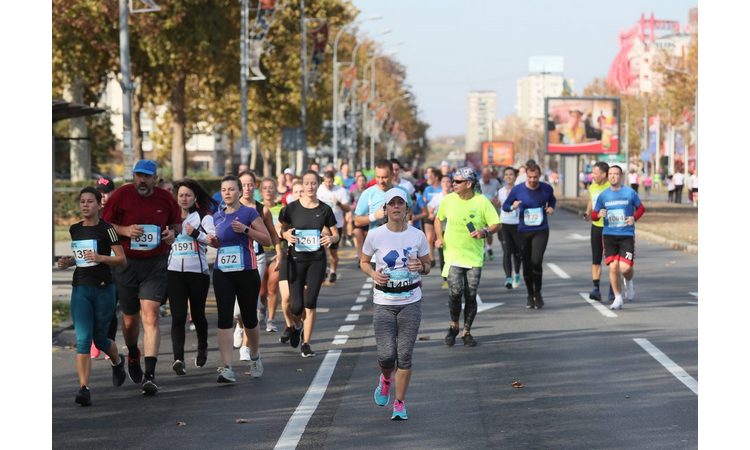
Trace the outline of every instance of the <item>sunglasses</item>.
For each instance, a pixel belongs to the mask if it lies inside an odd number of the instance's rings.
[[[469,180],[454,180],[456,179],[452,180],[452,184],[459,184],[467,182]]]

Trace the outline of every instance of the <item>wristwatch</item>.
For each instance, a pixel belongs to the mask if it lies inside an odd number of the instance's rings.
[[[484,227],[483,229],[482,227],[483,234],[484,232],[485,237],[489,236],[489,231],[488,227]]]
[[[244,234],[249,235],[249,233],[250,227],[247,227],[247,225],[243,231]]]

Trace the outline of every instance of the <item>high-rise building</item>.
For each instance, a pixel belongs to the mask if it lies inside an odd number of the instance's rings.
[[[543,120],[545,116],[544,107],[544,101],[545,97],[557,97],[561,96],[565,93],[573,93],[574,81],[566,79],[561,73],[534,73],[526,76],[517,80],[516,105],[516,112],[519,117],[529,122],[534,119]]]
[[[482,141],[492,140],[492,128],[495,117],[496,107],[496,93],[493,91],[473,91],[468,93],[467,108],[467,128],[465,142],[465,153],[480,151]]]

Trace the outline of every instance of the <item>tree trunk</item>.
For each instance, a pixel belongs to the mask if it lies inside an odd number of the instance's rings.
[[[257,135],[253,135],[253,136],[250,140],[250,146],[251,154],[250,152],[249,170],[256,171],[259,142],[259,138]]]
[[[234,144],[235,146],[234,139],[234,134],[231,128],[228,133],[228,143],[226,151],[225,170],[225,174],[233,174],[233,162]]]
[[[70,171],[71,181],[83,181],[88,180],[91,176],[91,160],[90,143],[88,139],[88,131],[85,117],[69,119],[70,154]],[[79,104],[83,104],[83,85],[81,79],[77,77],[72,84],[68,85],[65,90],[64,97],[66,101]]]
[[[135,77],[135,83],[136,89],[132,96],[131,126],[132,132],[132,141],[134,156],[136,160],[144,159],[142,144],[142,133],[140,116],[143,103],[143,97],[141,83],[141,77]]]
[[[276,152],[276,174],[280,173],[284,170],[282,166],[282,151],[281,138],[277,141]]]
[[[171,153],[172,165],[172,180],[178,180],[184,178],[186,173],[185,125],[186,121],[185,114],[185,92],[186,74],[180,74],[175,80],[171,95],[172,129],[172,149]]]
[[[272,157],[271,146],[267,146],[262,149],[263,167],[263,177],[272,177],[272,160],[271,162]]]

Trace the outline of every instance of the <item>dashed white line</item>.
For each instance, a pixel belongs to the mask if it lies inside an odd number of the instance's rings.
[[[372,283],[366,283],[364,284],[363,284],[362,288],[365,289],[372,289],[373,285]]]
[[[351,311],[361,311],[363,309],[363,305],[355,305],[351,307]]]
[[[368,290],[361,290],[359,294],[359,296],[365,296],[369,295],[370,291]]]
[[[338,332],[340,333],[344,333],[353,331],[355,329],[355,325],[343,325],[339,327]]]
[[[335,335],[335,336],[332,342],[333,345],[345,345],[349,337],[348,335]]]
[[[689,292],[689,294],[695,297],[698,297],[698,292]]]
[[[590,239],[590,237],[581,235],[577,233],[573,233],[569,235],[570,240],[571,239],[578,240],[586,240]]]
[[[281,436],[274,447],[278,450],[295,449],[301,438],[310,419],[324,395],[342,351],[337,349],[328,351],[304,397],[289,420]]]
[[[698,382],[683,369],[657,348],[646,339],[640,338],[634,338],[633,340],[655,359],[661,364],[681,382],[691,390],[694,394],[698,395]]]
[[[553,263],[547,263],[547,266],[555,273],[561,278],[565,279],[569,279],[572,277],[563,271],[560,267]]]
[[[373,279],[371,277],[367,277],[366,280],[366,282],[371,283],[373,282]]]
[[[359,297],[355,300],[355,303],[365,303],[367,301],[367,297],[363,296]]]
[[[345,319],[345,321],[350,322],[359,320],[359,314],[348,314]]]
[[[615,318],[619,316],[615,313],[606,306],[600,302],[593,300],[589,299],[588,293],[580,292],[581,297],[586,301],[604,316],[610,318]]]

